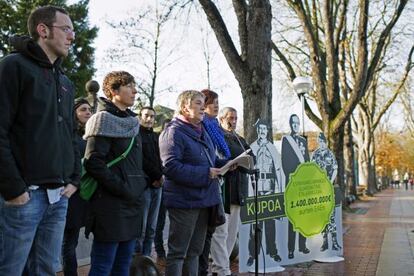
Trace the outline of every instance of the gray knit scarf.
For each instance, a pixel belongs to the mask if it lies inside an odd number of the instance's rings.
[[[115,138],[128,138],[136,136],[139,132],[139,120],[136,118],[131,116],[125,117],[119,117],[112,114],[106,111],[100,111],[90,117],[86,124],[85,129],[85,133],[83,137],[85,140],[89,137],[94,136],[101,136]]]

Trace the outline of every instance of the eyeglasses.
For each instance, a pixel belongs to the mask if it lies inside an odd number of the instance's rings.
[[[47,25],[45,26],[57,28],[61,30],[66,34],[70,34],[74,36],[75,36],[75,31],[73,30],[68,26],[61,26],[51,25]]]

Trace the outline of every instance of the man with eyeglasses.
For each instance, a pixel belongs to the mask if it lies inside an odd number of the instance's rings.
[[[54,275],[59,267],[59,259],[65,222],[68,199],[76,190],[79,182],[80,160],[73,123],[73,114],[74,86],[64,74],[60,66],[63,57],[67,56],[74,39],[73,26],[68,14],[64,9],[52,6],[45,6],[34,10],[29,16],[27,25],[31,37],[23,36],[12,37],[10,41],[15,50],[0,61],[0,108],[2,115],[0,122],[0,275],[22,275],[24,268],[27,275]]]

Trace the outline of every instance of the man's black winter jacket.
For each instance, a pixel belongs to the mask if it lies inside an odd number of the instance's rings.
[[[0,194],[6,200],[12,199],[20,195],[31,185],[36,185],[46,188],[56,188],[70,183],[77,185],[79,181],[80,162],[73,119],[73,108],[74,90],[73,85],[60,69],[60,59],[52,64],[37,43],[27,37],[15,37],[11,42],[17,51],[5,57],[0,63]]]
[[[147,128],[141,125],[140,128],[140,133],[142,138],[143,152],[143,168],[148,177],[147,180],[148,186],[155,188],[151,184],[155,181],[160,179],[162,176],[162,164],[159,149],[158,134],[154,132],[152,128]]]

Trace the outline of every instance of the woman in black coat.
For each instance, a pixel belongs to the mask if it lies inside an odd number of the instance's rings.
[[[80,198],[78,191],[72,195],[69,200],[65,227],[62,248],[63,271],[65,276],[77,275],[77,266],[76,248],[78,243],[80,228],[84,226],[87,202]],[[91,116],[91,107],[88,101],[82,97],[75,100],[74,107],[74,114],[77,125],[77,139],[80,155],[82,158],[85,151],[86,141],[81,137],[84,135],[85,125]]]
[[[86,233],[92,232],[94,236],[91,255],[91,267],[89,275],[128,275],[129,268],[134,250],[136,239],[141,231],[143,203],[142,198],[143,191],[146,186],[145,175],[142,169],[142,145],[138,135],[139,129],[139,123],[133,112],[127,109],[134,104],[136,92],[134,77],[125,71],[116,71],[108,74],[105,78],[103,84],[103,89],[107,99],[101,98],[99,102],[99,112],[93,115],[87,124],[84,137],[87,141],[84,164],[86,170],[98,183],[98,187],[90,201],[90,212],[86,228]],[[109,168],[105,165],[126,151],[132,141],[132,147],[126,158]]]

